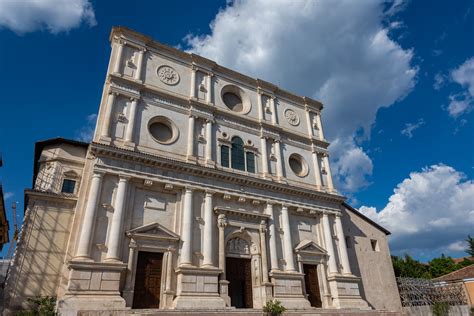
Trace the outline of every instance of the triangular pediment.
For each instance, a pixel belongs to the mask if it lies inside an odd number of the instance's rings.
[[[126,232],[127,236],[131,237],[135,239],[162,239],[175,240],[179,240],[180,236],[173,232],[156,222],[154,222],[149,224],[132,229]]]
[[[327,254],[326,250],[321,247],[314,242],[315,241],[307,240],[302,240],[295,248],[295,252],[303,252],[322,255],[327,255]]]

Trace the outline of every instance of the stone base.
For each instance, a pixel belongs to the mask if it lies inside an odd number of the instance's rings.
[[[218,277],[222,270],[213,267],[207,268],[188,267],[184,266],[176,269],[175,271],[177,275],[177,296],[174,300],[172,306],[173,309],[221,309],[226,307],[226,304],[224,300],[219,294],[219,282]]]
[[[328,278],[329,285],[333,299],[333,307],[339,309],[348,308],[364,310],[371,310],[371,308],[365,300],[363,300],[360,294],[359,287],[360,278],[352,275],[333,275]]]
[[[125,301],[122,297],[118,296],[105,296],[107,295],[100,296],[96,295],[92,296],[86,295],[79,296],[65,296],[58,301],[58,314],[64,316],[74,316],[78,315],[81,310],[93,310],[97,311],[106,310],[116,310],[125,309]]]
[[[312,308],[309,301],[304,296],[303,286],[304,274],[296,272],[289,272],[273,271],[269,273],[273,284],[273,298],[280,301],[287,309],[310,309]]]

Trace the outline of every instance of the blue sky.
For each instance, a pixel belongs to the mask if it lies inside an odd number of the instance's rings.
[[[0,144],[4,165],[0,172],[8,208],[13,201],[18,201],[21,217],[23,208],[23,189],[31,187],[34,145],[36,141],[58,136],[82,140],[90,134],[98,108],[110,51],[108,38],[112,25],[123,25],[148,35],[164,43],[201,54],[231,68],[272,82],[295,92],[320,99],[325,105],[323,116],[327,137],[332,141],[331,158],[338,187],[356,207],[392,231],[391,246],[395,254],[408,252],[425,261],[442,253],[462,257],[462,241],[468,233],[474,236],[474,143],[473,139],[474,71],[474,1],[398,1],[379,3],[372,1],[297,1],[290,4],[283,1],[238,1],[228,4],[224,1],[167,1],[114,2],[78,0],[47,0],[41,8],[6,0],[0,0],[0,64],[2,97],[0,123]]]

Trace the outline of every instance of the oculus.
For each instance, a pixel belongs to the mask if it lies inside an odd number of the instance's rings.
[[[297,154],[291,154],[289,158],[289,165],[294,174],[300,177],[304,177],[309,173],[309,169],[307,164],[303,157],[301,155]]]
[[[178,73],[171,67],[166,65],[165,65],[158,67],[157,73],[160,80],[164,83],[168,85],[174,85],[178,83],[180,78]]]
[[[299,125],[300,121],[300,119],[296,112],[294,110],[290,109],[286,109],[284,113],[286,120],[287,118],[288,123],[294,126],[295,126]]]
[[[148,125],[148,129],[150,133],[154,140],[161,144],[165,144],[165,145],[173,143],[178,137],[179,131],[175,124],[169,119],[163,116],[158,116],[151,119]]]
[[[221,98],[226,107],[234,112],[245,114],[249,112],[251,108],[251,104],[250,99],[246,93],[240,88],[236,86],[232,85],[228,85],[223,87],[221,91]]]

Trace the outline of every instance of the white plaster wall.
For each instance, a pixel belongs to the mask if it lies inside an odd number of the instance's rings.
[[[165,91],[183,96],[188,98],[190,94],[190,80],[191,70],[190,66],[157,54],[153,52],[147,52],[147,58],[145,58],[144,67],[144,83]],[[164,65],[171,66],[179,75],[179,82],[174,85],[168,85],[162,82],[157,75],[157,69]]]

